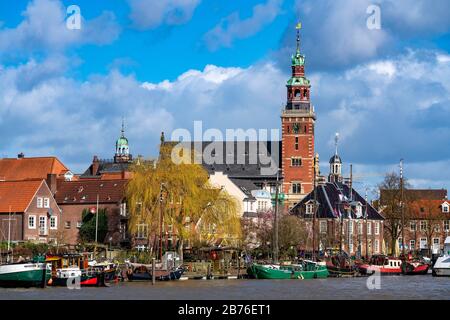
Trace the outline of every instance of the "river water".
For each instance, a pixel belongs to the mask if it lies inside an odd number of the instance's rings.
[[[92,288],[70,289],[62,287],[50,287],[43,289],[8,289],[0,288],[0,300],[19,299],[52,299],[102,300],[107,299],[130,300],[193,300],[212,299],[216,300],[265,299],[389,299],[441,299],[450,300],[450,278],[437,278],[429,275],[421,276],[389,276],[381,277],[378,289],[368,289],[367,282],[369,278],[336,278],[305,280],[194,280],[163,282],[157,282],[154,286],[149,282],[124,282],[112,285],[106,288]],[[373,282],[369,287],[374,287]]]

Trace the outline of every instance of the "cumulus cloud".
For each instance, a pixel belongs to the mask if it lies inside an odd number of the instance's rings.
[[[230,47],[235,39],[242,39],[252,36],[261,30],[265,25],[269,24],[280,14],[281,10],[282,0],[267,0],[267,2],[263,4],[254,5],[251,17],[245,19],[241,19],[238,12],[234,12],[230,15],[222,19],[219,24],[205,34],[204,39],[209,50],[214,51],[221,47]]]
[[[446,55],[420,50],[390,59],[381,60],[361,65],[338,74],[322,72],[313,75],[313,98],[318,114],[317,131],[317,144],[319,153],[327,155],[331,154],[333,147],[333,136],[336,131],[341,132],[341,144],[340,148],[344,161],[370,166],[377,166],[385,169],[394,164],[402,157],[408,162],[417,164],[413,177],[422,179],[424,174],[418,175],[420,164],[428,164],[428,168],[432,168],[432,163],[447,163],[450,158],[450,151],[445,147],[450,139],[450,126],[447,120],[450,109],[450,80],[448,76],[450,69],[450,61],[441,58]],[[427,170],[426,174],[435,175],[428,180],[441,181],[450,177],[446,170],[437,174],[436,170]]]
[[[60,1],[44,0],[34,0],[29,3],[23,13],[23,20],[14,28],[4,28],[0,29],[0,55],[15,55],[40,51],[52,53],[63,50],[72,45],[91,44],[97,44],[101,45],[109,43],[115,40],[118,36],[120,32],[120,27],[116,22],[114,14],[110,12],[104,12],[99,16],[91,20],[86,20],[82,19],[81,30],[71,30],[66,27],[66,9]]]
[[[152,29],[164,24],[167,25],[179,25],[188,22],[192,17],[196,8],[200,4],[201,0],[163,0],[165,1],[157,0],[128,0],[129,4],[131,8],[131,12],[129,16],[136,28],[141,29]]]
[[[381,29],[368,29],[366,23],[370,15],[366,11],[369,6],[374,4],[372,0],[344,0],[340,1],[328,0],[321,1],[305,0],[297,0],[295,7],[297,17],[302,23],[304,28],[301,44],[303,52],[307,54],[309,66],[316,70],[343,70],[349,67],[388,55],[396,55],[404,49],[406,41],[417,39],[424,40],[437,36],[450,30],[450,21],[447,14],[450,10],[450,2],[443,0],[429,1],[425,0],[411,1],[384,0],[378,1],[375,4],[379,6],[381,15]],[[291,21],[282,39],[279,51],[274,55],[285,69],[289,62],[288,56],[295,50],[295,21]]]

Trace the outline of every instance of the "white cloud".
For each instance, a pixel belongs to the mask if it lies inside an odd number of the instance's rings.
[[[141,29],[148,29],[155,28],[163,24],[170,25],[178,25],[186,23],[192,18],[195,10],[200,3],[201,0],[163,0],[165,1],[157,0],[128,0],[129,4],[131,8],[131,12],[129,16],[136,28]]]
[[[281,12],[281,8],[282,0],[267,0],[267,2],[263,4],[254,5],[252,12],[252,16],[246,19],[241,19],[238,12],[235,12],[220,21],[221,22],[211,30],[205,34],[204,39],[208,48],[211,50],[216,50],[221,47],[230,47],[235,39],[242,39],[252,36],[261,30],[266,25],[271,23]]]
[[[82,19],[81,30],[69,30],[66,26],[66,10],[60,1],[44,0],[34,0],[29,3],[26,9],[22,14],[24,18],[15,28],[4,28],[0,29],[0,49],[1,55],[9,54],[9,55],[30,53],[36,51],[48,51],[52,53],[63,50],[69,46],[83,44],[106,44],[115,40],[118,36],[120,32],[120,28],[116,22],[114,14],[110,12],[104,12],[99,16],[89,21]],[[81,14],[83,14],[83,8],[81,8]]]

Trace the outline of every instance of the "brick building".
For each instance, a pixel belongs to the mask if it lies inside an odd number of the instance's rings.
[[[63,221],[62,225],[66,236],[66,244],[77,244],[79,240],[79,229],[82,223],[82,214],[84,210],[89,210],[97,207],[97,198],[99,210],[105,208],[108,221],[108,232],[105,239],[98,239],[99,242],[109,243],[111,237],[111,244],[116,245],[128,245],[129,241],[127,229],[128,214],[126,210],[125,193],[125,187],[128,180],[122,179],[105,180],[103,179],[94,180],[90,179],[80,179],[82,180],[68,181],[58,180],[56,189],[55,198],[63,213]]]
[[[61,225],[62,213],[55,200],[50,189],[45,180],[36,179],[34,180],[12,181],[4,181],[0,182],[0,241],[7,241],[9,237],[13,241],[28,241],[48,243],[59,243],[64,242]]]
[[[404,189],[406,225],[404,229],[405,247],[405,252],[417,252],[425,255],[434,254],[438,254],[442,248],[445,240],[450,232],[450,201],[447,200],[447,190],[443,189]],[[398,193],[398,190],[380,190],[380,199],[381,207],[392,198],[391,194],[394,192]],[[401,232],[397,242],[397,252],[402,252],[402,242]]]

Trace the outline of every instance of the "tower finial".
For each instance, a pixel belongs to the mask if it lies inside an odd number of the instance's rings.
[[[339,134],[337,131],[335,134],[335,155],[338,155],[338,148]]]
[[[122,122],[121,133],[122,137],[124,137],[124,133],[125,129],[124,130],[125,125],[124,120],[125,122],[124,117],[122,117]]]
[[[296,26],[297,34],[297,48],[296,52],[299,53],[300,53],[300,30],[302,26],[301,22],[298,22]]]

